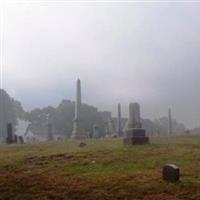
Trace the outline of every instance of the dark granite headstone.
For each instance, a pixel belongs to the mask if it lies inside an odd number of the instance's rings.
[[[178,167],[176,165],[172,164],[166,164],[163,168],[163,179],[167,181],[174,182],[180,181],[179,180],[180,176],[180,171]]]

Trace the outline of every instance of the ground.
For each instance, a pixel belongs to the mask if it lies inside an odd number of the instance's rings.
[[[138,200],[176,200],[180,199],[191,200],[200,200],[200,137],[196,136],[184,136],[168,138],[164,137],[159,137],[151,138],[151,143],[148,145],[124,146],[121,139],[114,138],[110,139],[88,140],[84,141],[87,145],[81,148],[78,141],[63,141],[26,145],[0,145],[0,200],[45,200],[49,199],[56,200]],[[173,163],[179,166],[181,170],[181,180],[177,183],[169,183],[162,180],[162,166],[167,163]]]

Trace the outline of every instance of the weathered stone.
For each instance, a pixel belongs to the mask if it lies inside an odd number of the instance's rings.
[[[145,129],[141,128],[131,128],[133,129],[128,129],[126,133],[128,137],[145,137],[146,136],[146,132]]]
[[[117,124],[118,128],[117,126],[117,132],[118,136],[122,136],[123,134],[121,123],[122,123],[121,120],[121,104],[118,104],[118,117]]]
[[[163,179],[167,181],[174,182],[180,181],[179,180],[180,176],[180,171],[178,167],[176,165],[172,164],[166,164],[163,168]]]
[[[149,142],[149,137],[146,136],[146,131],[142,127],[140,116],[140,107],[138,103],[130,103],[129,108],[129,121],[128,128],[126,132],[126,137],[124,139],[124,144],[148,144]]]
[[[147,137],[145,133],[145,129],[139,128],[141,129],[137,128],[133,128],[135,129],[131,129],[127,130],[127,135],[124,139],[124,144],[145,144],[149,143],[149,137]]]
[[[140,113],[140,105],[137,103],[130,103],[129,108],[129,119],[128,128],[141,128],[141,124]]]
[[[75,139],[85,139],[87,138],[87,134],[82,130],[81,123],[80,115],[81,107],[81,84],[80,79],[77,80],[76,91],[76,96],[75,111],[75,115],[73,123],[73,127],[72,138]]]
[[[170,136],[172,133],[172,121],[171,112],[171,108],[169,108],[168,113],[168,132]]]
[[[108,122],[109,132],[108,136],[109,134],[111,136],[116,134],[116,129],[115,125],[114,120],[110,118]]]

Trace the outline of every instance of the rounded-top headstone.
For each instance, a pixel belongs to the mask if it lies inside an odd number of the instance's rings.
[[[164,164],[163,171],[163,179],[170,182],[175,182],[179,181],[180,176],[180,172],[179,167],[175,166],[177,165],[171,164],[166,164],[165,166]]]

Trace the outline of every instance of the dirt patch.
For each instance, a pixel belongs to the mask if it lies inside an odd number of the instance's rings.
[[[58,154],[46,156],[39,156],[41,157],[36,156],[27,158],[23,161],[23,164],[28,165],[34,165],[38,166],[47,165],[50,163],[59,162],[63,162],[61,161],[67,162],[65,161],[72,162],[70,161],[75,160],[77,159],[74,155],[70,155],[65,153],[61,154]]]
[[[48,173],[45,173],[39,170],[28,171],[18,171],[1,174],[0,177],[0,200],[11,200],[40,199],[45,200],[49,199],[56,200],[78,200],[82,199],[93,200],[100,200],[104,199],[109,200],[129,200],[136,199],[147,200],[184,199],[192,200],[193,199],[199,199],[200,195],[200,186],[195,185],[188,187],[185,186],[180,183],[176,184],[167,184],[161,181],[159,173],[139,173],[125,176],[95,177],[96,178],[77,176],[64,176],[61,174],[52,172]]]

